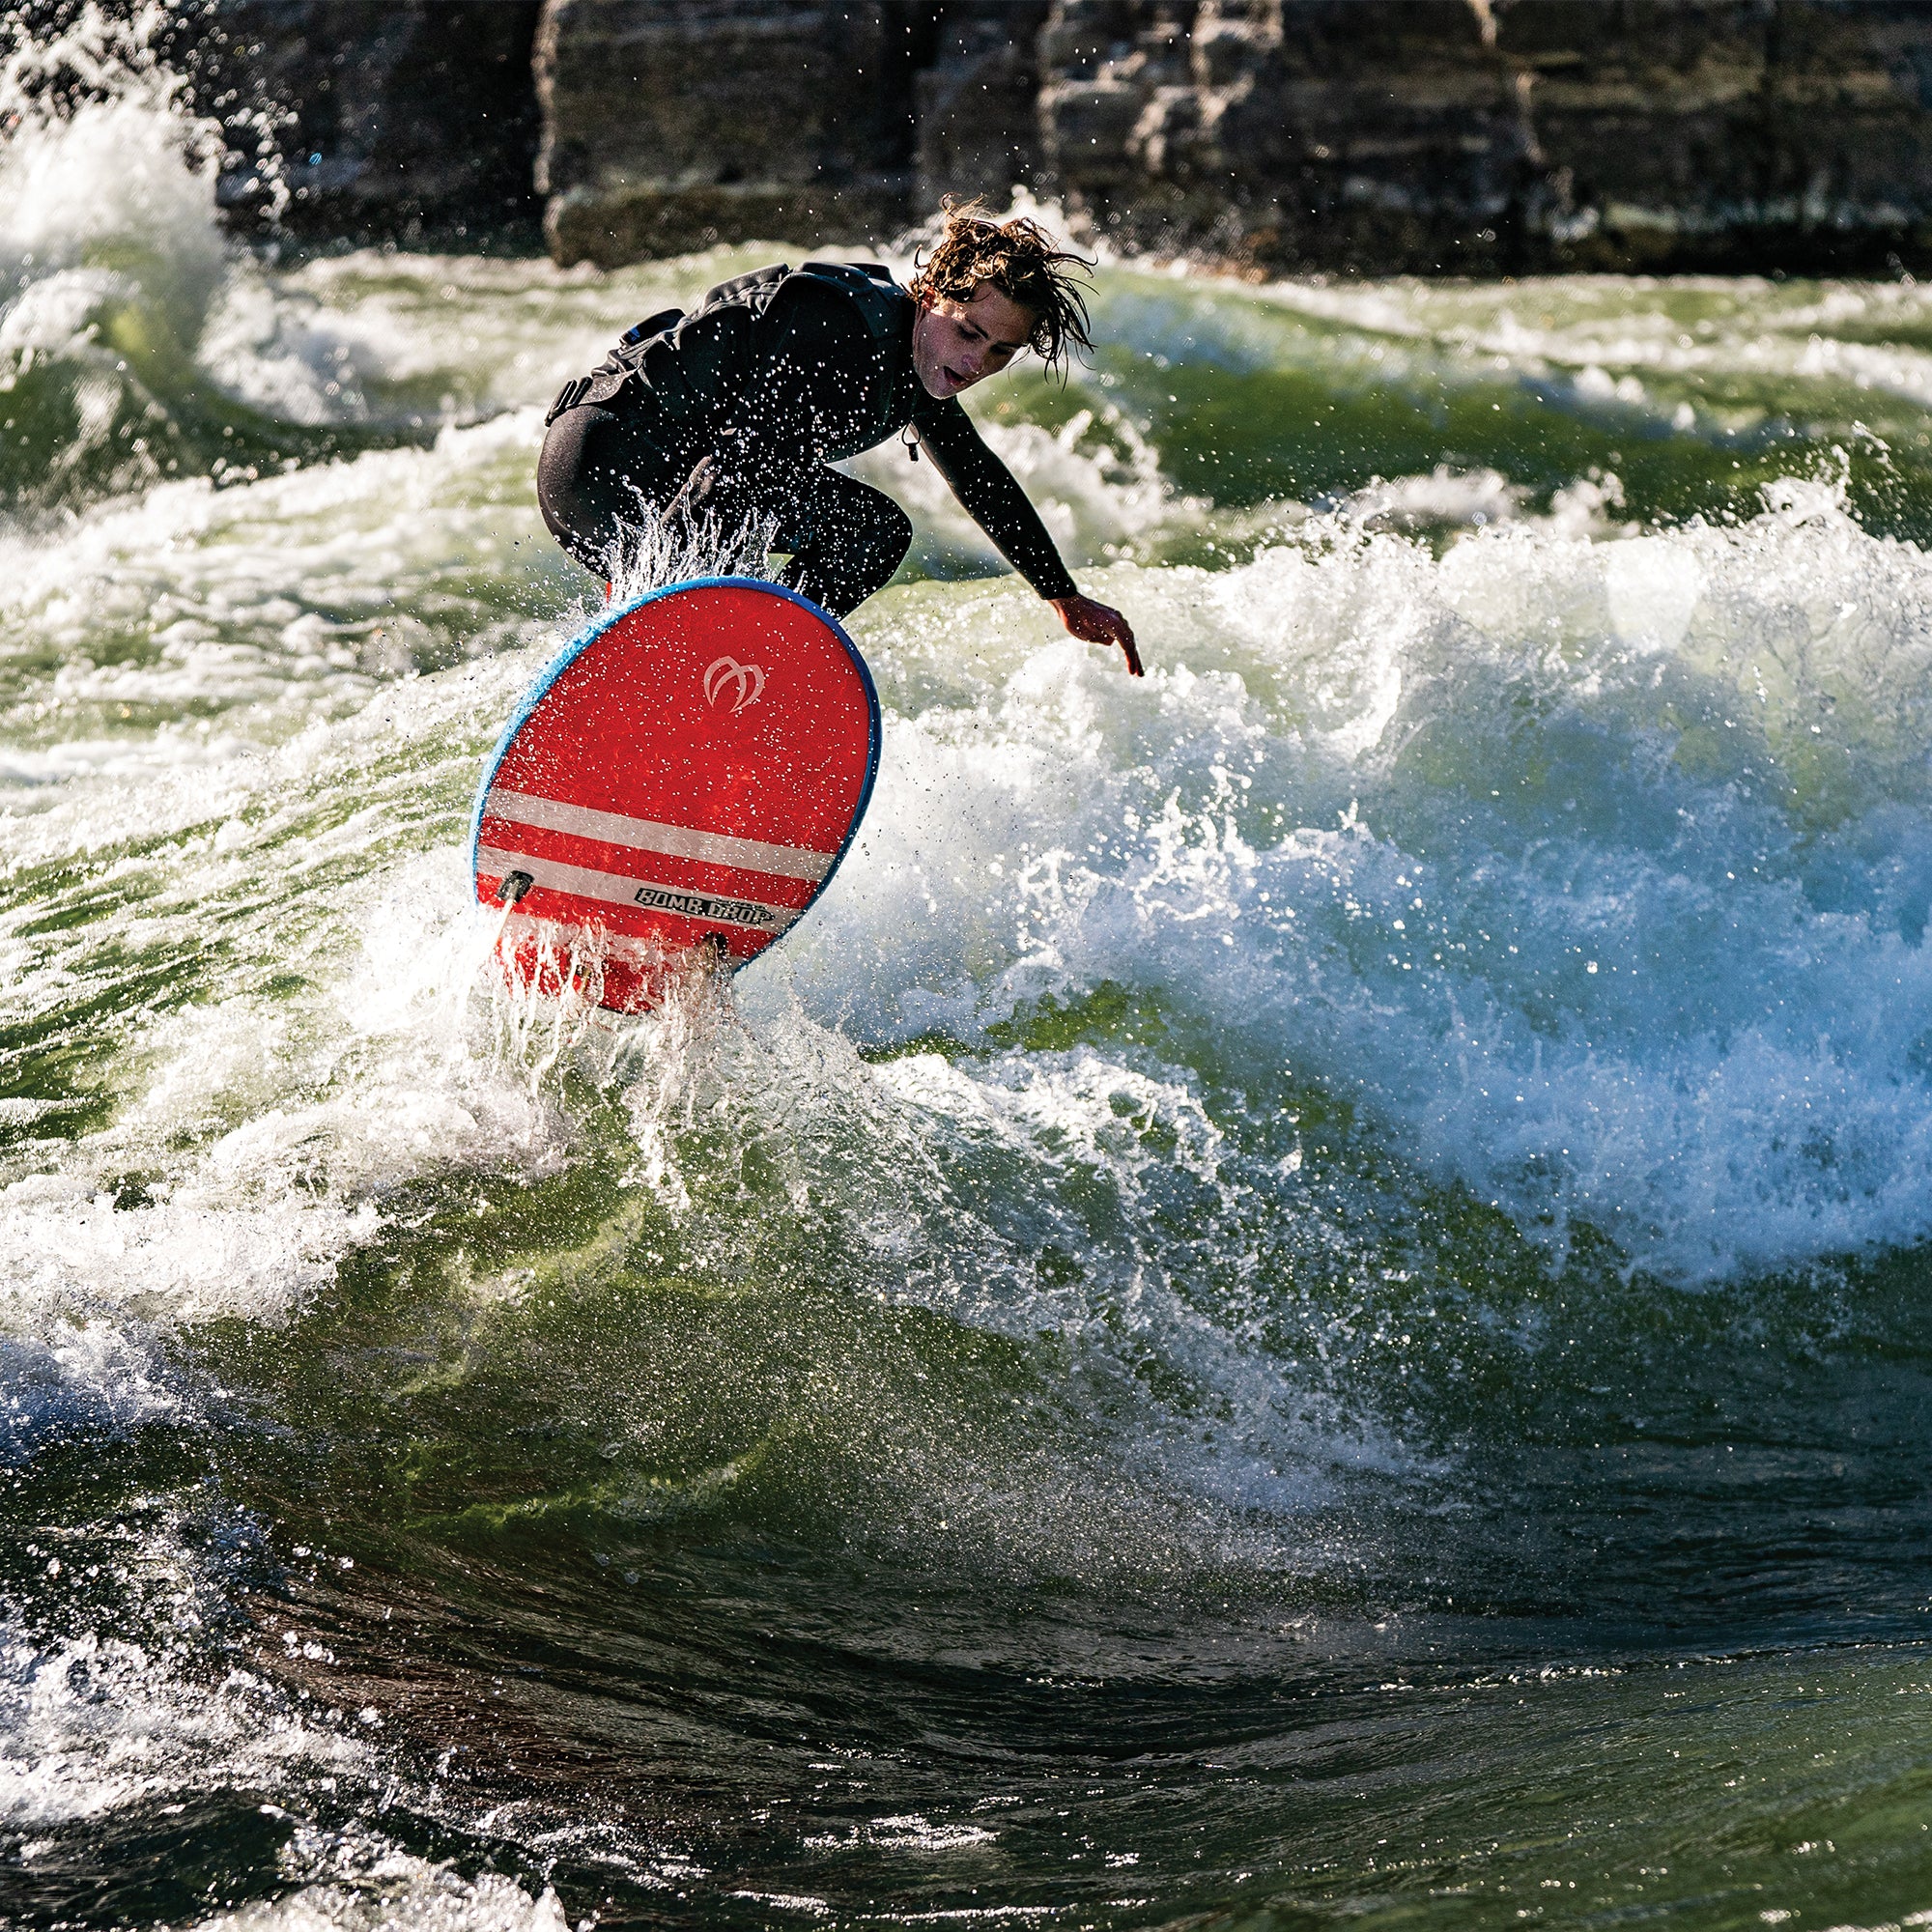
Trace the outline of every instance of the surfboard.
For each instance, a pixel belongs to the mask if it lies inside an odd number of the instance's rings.
[[[567,986],[615,1011],[640,1011],[659,1002],[670,979],[696,960],[736,971],[791,930],[830,882],[856,834],[873,786],[881,743],[878,700],[867,667],[839,623],[804,596],[757,579],[714,577],[657,589],[602,614],[551,663],[518,706],[484,771],[471,818],[471,867],[477,900],[505,912],[497,951],[512,982],[554,994]]]

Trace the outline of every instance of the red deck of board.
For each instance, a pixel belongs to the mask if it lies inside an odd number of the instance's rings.
[[[541,979],[542,923],[554,923],[566,954],[574,934],[602,961],[602,1004],[629,1009],[647,1003],[666,963],[707,944],[743,962],[772,944],[810,901],[840,852],[864,802],[872,761],[871,703],[864,675],[836,628],[811,607],[753,582],[687,586],[643,602],[614,619],[561,668],[515,733],[489,781],[476,850],[477,897],[494,904],[506,873],[525,870],[534,879],[505,929],[504,958],[520,980]]]

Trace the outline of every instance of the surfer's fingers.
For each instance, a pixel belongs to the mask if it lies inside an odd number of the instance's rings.
[[[1122,612],[1096,603],[1091,608],[1091,627],[1086,634],[1091,641],[1117,644],[1122,649],[1130,674],[1141,677],[1144,673],[1132,627]]]
[[[1066,630],[1081,640],[1108,645],[1118,644],[1125,655],[1130,674],[1137,676],[1144,674],[1131,626],[1122,612],[1081,594],[1065,599],[1052,600]]]

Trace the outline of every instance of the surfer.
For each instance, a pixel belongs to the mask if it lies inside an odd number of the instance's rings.
[[[975,520],[1077,639],[1122,647],[1131,674],[1143,674],[1133,633],[1122,613],[1080,593],[1019,482],[981,439],[956,398],[1030,348],[1053,367],[1092,341],[1076,270],[1083,264],[1025,216],[996,222],[975,205],[949,207],[943,238],[905,289],[877,265],[811,262],[760,270],[715,286],[690,314],[671,309],[638,324],[592,375],[567,383],[551,409],[538,471],[538,499],[552,534],[587,569],[608,576],[645,507],[664,518],[715,517],[727,529],[753,516],[772,520],[774,548],[790,554],[780,580],[841,617],[886,583],[910,549],[913,528],[903,510],[887,495],[830,466],[898,435],[915,462],[923,451]]]

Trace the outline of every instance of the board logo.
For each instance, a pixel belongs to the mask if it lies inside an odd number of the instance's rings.
[[[765,681],[765,672],[757,666],[741,664],[726,655],[714,661],[703,673],[702,688],[707,700],[714,708],[730,698],[730,714],[735,715],[759,699]]]
[[[646,885],[638,888],[633,895],[635,902],[640,905],[696,919],[713,919],[764,930],[781,930],[781,923],[770,908],[760,904]]]

